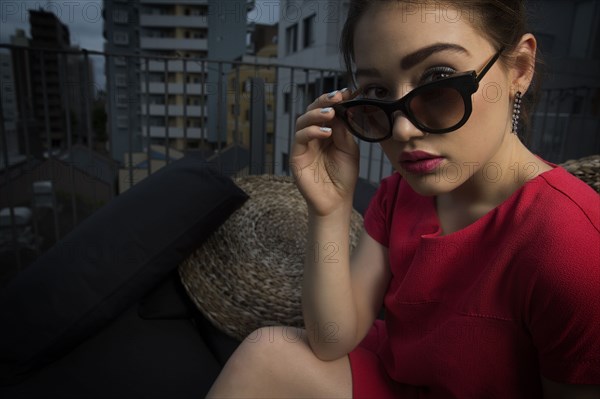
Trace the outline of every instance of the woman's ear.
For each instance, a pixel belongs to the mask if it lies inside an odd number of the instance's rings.
[[[524,93],[527,91],[533,79],[536,62],[537,41],[531,33],[527,33],[522,36],[520,41],[515,48],[514,52],[513,65],[511,69],[511,79],[513,92],[520,91]]]

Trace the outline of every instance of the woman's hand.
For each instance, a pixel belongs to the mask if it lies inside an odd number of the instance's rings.
[[[346,90],[341,90],[320,96],[311,104],[307,108],[307,112],[297,119],[295,137],[290,163],[298,188],[306,200],[310,211],[320,216],[327,216],[331,214],[342,206],[352,206],[353,194],[358,176],[359,156],[359,148],[343,122],[335,117],[335,111],[330,106],[338,102],[350,99],[352,95]]]

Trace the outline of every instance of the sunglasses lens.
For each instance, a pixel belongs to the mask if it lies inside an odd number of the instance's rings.
[[[388,118],[385,112],[377,106],[369,105],[357,105],[346,110],[346,117],[350,128],[362,138],[369,140],[373,140],[380,139],[386,136],[390,130]]]
[[[461,121],[465,114],[465,103],[460,92],[454,88],[448,87],[434,87],[428,90],[425,90],[413,97],[409,105],[410,109],[417,120],[425,127],[435,130],[440,130],[450,128],[456,125]]]

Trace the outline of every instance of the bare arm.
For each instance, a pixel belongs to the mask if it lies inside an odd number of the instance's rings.
[[[307,202],[309,213],[309,227],[303,289],[303,312],[310,345],[317,356],[327,361],[344,356],[357,345],[373,322],[382,303],[383,292],[388,282],[387,253],[385,248],[364,233],[350,262],[349,229],[353,195],[358,175],[359,154],[357,145],[343,123],[335,118],[335,111],[328,107],[336,102],[350,98],[351,94],[347,92],[336,92],[329,95],[322,95],[307,108],[307,112],[297,120],[295,141],[292,153],[291,164],[297,186]]]
[[[336,224],[319,220],[311,222],[309,241],[313,243],[313,249],[318,246],[324,248],[332,244],[336,247],[340,243],[340,249],[335,259],[323,256],[315,257],[314,251],[309,251],[305,266],[303,293],[303,305],[305,322],[308,330],[311,347],[317,356],[324,360],[332,360],[343,356],[350,352],[365,336],[378,314],[382,304],[384,294],[390,278],[390,272],[387,259],[387,249],[373,239],[364,230],[350,262],[347,249],[349,243],[340,241],[349,235],[341,228],[336,232]]]

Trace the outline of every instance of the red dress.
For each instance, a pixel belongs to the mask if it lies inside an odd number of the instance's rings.
[[[418,195],[397,173],[383,180],[365,215],[365,227],[370,236],[388,248],[392,278],[385,297],[385,322],[377,321],[363,342],[350,354],[354,398],[542,398],[541,376],[559,382],[578,384],[600,384],[600,196],[582,182],[558,167],[527,182],[500,205],[469,226],[452,234],[442,236],[435,208],[435,198]]]

